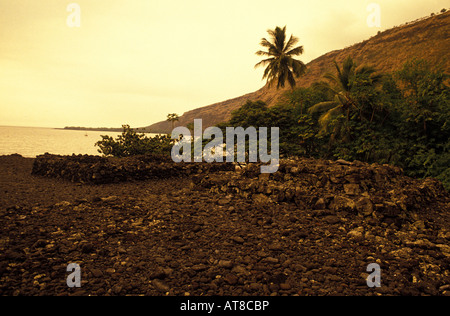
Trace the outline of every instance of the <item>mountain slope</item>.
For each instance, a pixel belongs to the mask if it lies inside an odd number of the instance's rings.
[[[412,22],[384,31],[369,39],[340,50],[332,51],[314,60],[307,64],[307,73],[297,80],[297,87],[307,87],[314,82],[320,80],[325,73],[333,70],[333,61],[342,62],[346,56],[350,56],[356,61],[357,65],[365,64],[374,66],[380,72],[388,72],[396,70],[407,60],[415,57],[425,59],[434,65],[441,64],[448,72],[450,68],[449,52],[450,48],[450,10],[448,12]],[[259,90],[242,96],[189,111],[181,116],[177,126],[186,126],[194,120],[199,118],[203,119],[203,128],[228,120],[232,111],[239,108],[248,100],[263,100],[270,106],[275,105],[277,101],[288,88],[277,90],[273,88],[269,89],[267,85]],[[170,132],[171,126],[170,122],[163,121],[146,127],[147,131],[158,133]]]

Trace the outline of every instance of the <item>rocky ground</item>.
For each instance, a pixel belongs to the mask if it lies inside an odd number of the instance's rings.
[[[308,160],[290,161],[274,175],[260,175],[252,168],[195,175],[96,185],[30,175],[35,159],[26,159],[19,156],[3,156],[0,162],[0,295],[234,295],[238,296],[249,295],[450,295],[450,197],[435,180],[415,180],[403,176],[401,170],[392,167],[371,166],[360,163],[334,162]],[[381,288],[368,288],[366,281],[368,264],[377,263],[381,269]],[[81,288],[69,288],[65,282],[69,274],[66,269],[71,262],[81,266]]]

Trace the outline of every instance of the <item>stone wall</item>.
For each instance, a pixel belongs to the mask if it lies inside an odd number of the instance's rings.
[[[217,193],[225,193],[232,197],[236,195],[252,200],[255,204],[263,206],[272,203],[295,203],[298,208],[314,210],[318,216],[325,216],[350,213],[396,222],[411,219],[412,213],[424,211],[448,212],[450,200],[449,194],[440,182],[434,179],[415,179],[405,176],[402,169],[394,166],[362,163],[358,161],[350,162],[341,160],[335,161],[302,158],[281,160],[278,172],[271,174],[260,174],[260,164],[255,163],[242,165],[231,163],[175,163],[169,158],[148,155],[123,158],[108,158],[96,156],[59,156],[46,154],[35,158],[32,174],[63,179],[75,182],[101,184],[138,180],[157,179],[172,177],[191,177],[192,190],[207,190],[213,195]]]
[[[212,175],[197,175],[193,177],[192,187],[207,189],[211,192],[223,192],[232,195],[236,194],[249,199],[262,206],[272,203],[280,203],[284,202],[295,203],[300,209],[313,209],[318,216],[327,216],[339,213],[354,213],[395,222],[409,219],[412,213],[430,210],[437,211],[441,210],[448,212],[449,195],[440,182],[433,179],[415,179],[405,176],[401,168],[388,165],[368,164],[356,161],[351,163],[343,160],[333,161],[310,159],[282,160],[278,172],[271,174],[259,174],[259,164],[249,164],[237,172]]]
[[[100,184],[113,183],[137,180],[158,179],[172,177],[180,177],[187,176],[198,173],[224,171],[230,171],[236,169],[233,163],[175,163],[169,158],[158,156],[148,155],[123,158],[117,158],[83,155],[62,156],[46,154],[36,157],[33,165],[32,174],[41,176],[57,178],[68,180],[74,182]]]

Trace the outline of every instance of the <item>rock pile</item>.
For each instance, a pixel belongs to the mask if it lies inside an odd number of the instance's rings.
[[[440,184],[432,179],[417,180],[406,177],[396,167],[308,159],[282,160],[278,173],[262,176],[257,165],[250,164],[239,170],[196,173],[190,177],[176,177],[106,185],[85,185],[41,177],[30,176],[31,162],[15,157],[0,158],[0,191],[7,197],[11,190],[24,200],[20,205],[0,204],[0,295],[172,295],[177,296],[362,295],[450,295],[450,197]],[[56,171],[52,175],[61,174],[62,166],[56,167],[57,162],[77,165],[88,173],[88,166],[107,164],[103,158],[83,157],[66,158],[48,157]],[[69,288],[66,283],[68,275],[67,265],[75,262],[81,266],[81,288]],[[377,263],[381,270],[381,288],[372,288],[367,285],[368,266]]]
[[[234,170],[234,165],[226,163],[215,163],[211,164],[203,163],[174,163],[169,157],[165,157],[154,155],[146,155],[121,158],[117,158],[83,155],[61,156],[57,155],[45,154],[37,157],[34,161],[32,172],[33,175],[43,176],[64,179],[74,182],[100,184],[114,183],[135,180],[161,179],[171,177],[179,177],[186,176],[197,173],[211,172],[229,170]]]
[[[333,161],[301,158],[303,159],[281,160],[278,172],[271,174],[259,174],[260,166],[256,164],[248,164],[237,173],[225,173],[210,175],[198,175],[193,177],[193,187],[209,189],[211,193],[223,193],[236,194],[245,198],[251,199],[258,204],[289,202],[294,203],[301,209],[310,209],[322,214],[335,214],[339,212],[352,213],[398,224],[410,218],[413,212],[418,212],[433,208],[448,208],[448,193],[439,181],[432,179],[415,179],[405,176],[401,168],[388,165],[368,164],[357,161],[351,163],[343,160]]]

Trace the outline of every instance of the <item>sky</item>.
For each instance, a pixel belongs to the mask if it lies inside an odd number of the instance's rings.
[[[288,35],[292,34],[300,39],[299,45],[304,45],[304,54],[297,58],[306,63],[330,51],[343,48],[369,38],[378,32],[437,12],[449,5],[447,0],[251,0],[30,0],[0,0],[0,125],[46,127],[83,126],[88,127],[119,127],[125,123],[135,127],[143,127],[166,119],[168,113],[182,114],[190,110],[253,92],[264,86],[262,76],[264,69],[253,67],[261,59],[254,53],[260,49],[260,39],[267,36],[267,29],[286,26]],[[374,2],[380,9],[380,25],[373,25],[375,11],[370,6]]]

